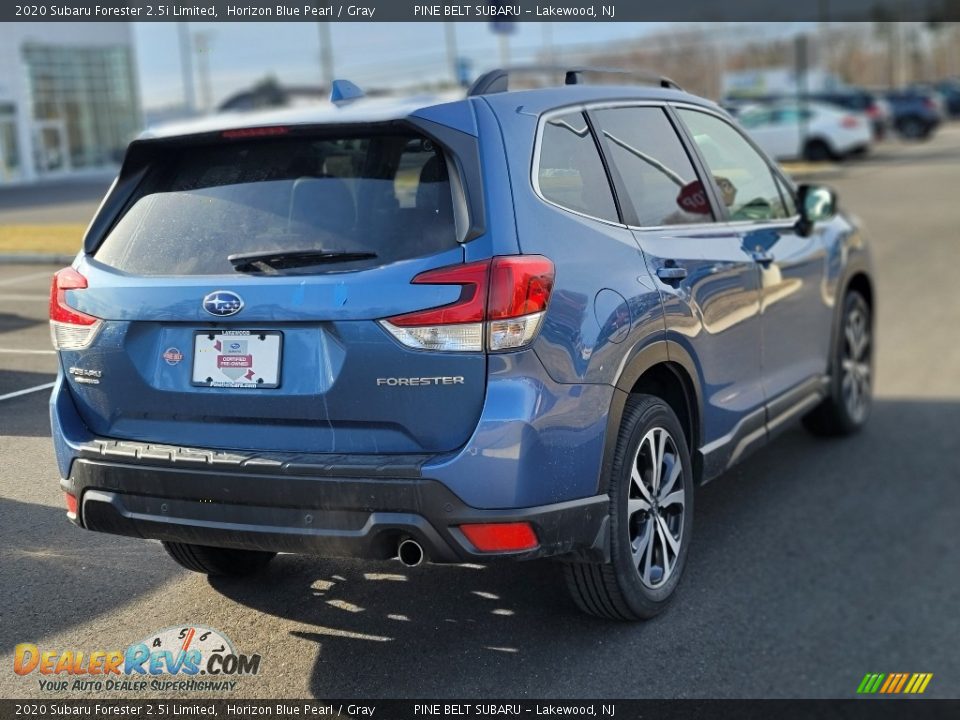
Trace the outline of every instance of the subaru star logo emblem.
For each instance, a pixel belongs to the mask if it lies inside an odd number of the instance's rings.
[[[223,290],[219,290],[210,293],[204,297],[202,305],[204,310],[212,315],[223,317],[233,315],[237,313],[243,308],[244,304],[242,298],[234,292]]]

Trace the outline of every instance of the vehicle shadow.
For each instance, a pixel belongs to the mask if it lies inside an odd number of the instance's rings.
[[[72,627],[107,615],[140,596],[149,593],[181,572],[172,563],[156,563],[158,546],[139,539],[125,538],[85,531],[70,524],[65,517],[64,509],[0,498],[0,648],[0,652],[11,652],[17,643],[36,642]],[[108,585],[92,581],[91,577],[110,577]]]
[[[636,624],[605,622],[580,615],[568,598],[554,562],[407,569],[397,563],[367,563],[282,556],[255,582],[211,578],[212,588],[237,603],[291,621],[290,636],[317,643],[317,655],[308,684],[314,697],[690,697],[827,697],[850,694],[870,663],[934,662],[930,650],[960,631],[955,607],[960,600],[960,565],[950,560],[960,524],[960,487],[951,434],[942,430],[960,425],[960,403],[890,400],[877,402],[867,430],[846,440],[819,440],[796,428],[698,493],[696,523],[686,576],[670,609],[652,622]],[[960,661],[942,653],[935,658],[939,672],[960,671]],[[895,540],[897,526],[909,534],[909,542]]]
[[[40,318],[33,318],[13,313],[8,313],[0,312],[0,333],[14,332],[46,323],[47,321],[46,317]]]
[[[51,391],[46,389],[18,397],[5,400],[0,406],[0,435],[11,437],[49,437],[51,433],[48,403]],[[43,373],[0,369],[0,396],[52,382],[56,379],[56,373]]]

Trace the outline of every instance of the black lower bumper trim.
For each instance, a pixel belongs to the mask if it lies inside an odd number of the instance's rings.
[[[507,555],[519,559],[560,555],[603,556],[602,537],[610,501],[604,495],[532,508],[492,510],[469,507],[440,482],[428,479],[341,478],[280,475],[135,465],[81,458],[75,461],[69,479],[61,481],[64,490],[80,498],[79,524],[88,529],[122,535],[203,545],[312,554],[335,557],[391,558],[402,538],[411,537],[420,542],[430,562],[486,561]],[[478,553],[457,528],[466,523],[524,521],[532,523],[540,544],[535,550],[504,554]]]

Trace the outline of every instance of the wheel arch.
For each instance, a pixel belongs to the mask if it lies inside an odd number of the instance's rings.
[[[643,348],[626,363],[617,380],[614,395],[608,415],[602,464],[598,492],[606,492],[617,440],[627,399],[634,394],[650,394],[661,398],[673,409],[681,422],[692,460],[695,482],[699,482],[702,471],[698,449],[702,435],[702,399],[696,366],[687,351],[678,344],[668,341],[658,341]]]
[[[830,363],[828,370],[832,378],[836,375],[836,369],[833,365],[836,357],[838,343],[841,342],[844,302],[847,295],[851,290],[856,290],[864,296],[870,310],[871,331],[875,330],[876,320],[876,305],[874,283],[866,267],[858,265],[849,269],[839,287],[839,291],[836,296],[835,308],[831,338],[829,359]]]
[[[855,290],[861,293],[864,297],[872,313],[875,307],[873,284],[868,274],[862,270],[857,270],[850,276],[845,285],[841,298],[845,297],[850,290]]]

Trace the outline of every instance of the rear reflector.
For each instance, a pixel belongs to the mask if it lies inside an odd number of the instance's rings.
[[[415,284],[444,285],[461,285],[460,297],[451,304],[388,318],[380,322],[395,338],[408,347],[429,350],[481,352],[485,348],[491,351],[517,349],[532,342],[540,328],[554,282],[554,267],[551,261],[541,256],[505,256],[483,261],[436,269],[419,274],[411,282]]]
[[[844,128],[850,129],[857,128],[860,124],[860,120],[856,117],[851,115],[847,115],[842,119],[841,123]]]
[[[72,518],[76,518],[78,513],[78,499],[73,495],[65,492],[64,495],[68,515]]]
[[[523,522],[514,523],[490,523],[461,525],[460,529],[474,547],[481,552],[504,552],[528,550],[537,548],[539,544],[535,532],[529,523]]]
[[[91,343],[102,325],[102,320],[79,311],[66,304],[66,291],[87,289],[87,280],[81,274],[72,268],[65,268],[55,273],[52,281],[49,306],[49,314],[52,344],[56,350],[76,350],[85,348]]]

